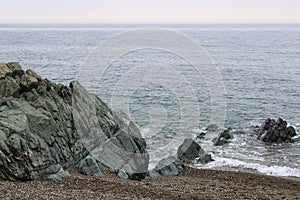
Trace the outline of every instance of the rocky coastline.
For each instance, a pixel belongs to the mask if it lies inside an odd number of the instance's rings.
[[[70,196],[51,195],[58,199],[82,197],[87,192],[91,197],[114,198],[128,197],[137,198],[158,198],[169,197],[174,199],[187,197],[197,199],[229,197],[235,197],[228,192],[237,191],[241,197],[260,197],[271,194],[291,197],[299,194],[295,193],[293,189],[300,188],[300,182],[272,177],[257,175],[252,176],[247,173],[221,172],[210,170],[199,170],[191,168],[188,165],[195,162],[204,164],[213,161],[210,155],[205,152],[197,142],[190,138],[186,138],[178,148],[177,155],[161,160],[153,170],[148,171],[149,157],[147,150],[147,145],[138,128],[130,118],[123,113],[119,113],[112,110],[98,97],[89,93],[76,81],[71,82],[69,86],[54,83],[41,77],[32,70],[23,70],[19,63],[0,64],[0,181],[1,199],[21,198],[18,193],[13,194],[9,187],[19,190],[22,186],[28,198],[37,198],[34,193],[35,186],[46,193],[55,190],[66,187],[66,191],[70,190]],[[287,126],[287,122],[281,119],[275,120],[267,119],[257,131],[257,138],[265,143],[280,142],[291,142],[296,133],[292,126]],[[218,131],[218,136],[211,141],[215,146],[226,145],[233,137],[230,129],[221,129],[208,127],[207,131]],[[244,179],[259,189],[260,193],[246,191],[247,184],[240,179]],[[138,185],[146,194],[138,194],[136,188]],[[115,187],[122,189],[122,193],[113,193]],[[233,185],[234,182],[239,182],[243,185],[240,187]],[[275,189],[267,185],[268,180],[274,185]],[[283,188],[279,188],[279,184],[276,180],[282,181]],[[204,138],[206,133],[200,133],[198,138]],[[201,181],[206,181],[207,186],[202,185]],[[205,195],[204,190],[211,192]],[[81,191],[79,195],[75,192],[71,191]],[[16,183],[20,180],[24,183]],[[266,191],[261,187],[267,187]]]
[[[0,64],[0,179],[14,181],[19,180],[23,181],[36,179],[43,175],[59,173],[58,177],[65,168],[75,165],[85,174],[101,176],[101,169],[106,169],[116,173],[124,171],[129,179],[142,179],[146,176],[149,158],[146,148],[146,144],[138,128],[123,114],[114,113],[100,98],[90,94],[76,81],[71,82],[69,86],[53,83],[46,79],[43,79],[31,70],[24,71],[18,63]]]

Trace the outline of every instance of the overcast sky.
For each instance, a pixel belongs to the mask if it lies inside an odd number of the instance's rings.
[[[0,23],[300,23],[300,0],[0,0]]]

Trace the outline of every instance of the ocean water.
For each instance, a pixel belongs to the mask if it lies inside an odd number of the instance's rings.
[[[156,27],[169,29],[184,35],[203,47],[215,64],[222,79],[222,83],[225,89],[226,103],[226,114],[224,126],[233,128],[234,138],[230,144],[219,147],[214,147],[206,140],[197,140],[204,149],[212,154],[215,161],[205,165],[195,165],[201,168],[248,170],[278,176],[289,176],[300,177],[300,138],[295,137],[295,143],[267,145],[257,140],[253,130],[267,118],[276,118],[280,117],[286,120],[300,133],[300,24],[283,24],[220,25],[161,25],[157,24],[145,25],[132,25],[62,24],[1,24],[0,29],[0,62],[19,61],[25,69],[31,68],[44,77],[56,82],[66,84],[84,74],[91,73],[82,69],[92,52],[100,44],[117,34],[139,28]],[[146,48],[133,50],[113,61],[96,84],[85,84],[88,90],[96,94],[112,107],[112,97],[117,98],[116,102],[124,102],[128,104],[128,114],[139,125],[146,140],[151,154],[152,167],[157,160],[167,155],[175,153],[177,146],[169,145],[174,138],[178,138],[181,121],[190,117],[189,121],[197,121],[196,126],[184,135],[192,138],[209,124],[212,113],[211,104],[211,98],[204,75],[195,71],[189,62],[176,54],[160,49]],[[188,85],[193,89],[195,98],[184,98],[188,95],[175,93],[184,90],[185,86],[177,82],[179,75],[170,74],[168,69],[174,69],[179,74],[186,78]],[[118,90],[117,84],[122,82],[125,77],[130,77],[130,81],[140,81],[134,91],[129,94]],[[154,80],[150,84],[135,69],[143,66],[159,66],[148,70]],[[186,110],[200,109],[198,115],[194,117],[183,115],[182,105],[187,105]]]

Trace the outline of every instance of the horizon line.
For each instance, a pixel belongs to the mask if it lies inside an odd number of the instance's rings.
[[[143,22],[145,23],[141,22],[0,22],[0,24],[100,24],[98,25],[105,24],[119,25],[124,24],[134,24],[138,25],[141,24],[145,25],[149,24],[164,24],[168,25],[177,24],[197,25],[197,24],[201,25],[210,24],[217,24],[215,25],[224,24],[300,24],[300,22]]]

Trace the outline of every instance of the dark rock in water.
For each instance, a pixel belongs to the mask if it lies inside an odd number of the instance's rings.
[[[126,169],[133,177],[137,174],[139,178],[147,175],[149,156],[146,150],[146,144],[139,130],[135,125],[126,115],[113,112],[100,98],[90,94],[76,81],[70,83],[69,87],[53,83],[46,79],[43,79],[31,70],[23,71],[18,63],[9,63],[7,64],[0,64],[0,179],[9,180],[33,180],[45,174],[54,174],[58,172],[61,167],[65,168],[78,163],[88,155],[92,155],[97,161],[98,165],[113,171],[117,172],[122,169]]]
[[[211,154],[204,154],[200,156],[201,157],[196,158],[196,163],[206,164],[210,162],[214,161],[211,156]]]
[[[205,132],[201,131],[203,132],[198,133],[196,137],[197,139],[201,139],[205,138],[206,132]]]
[[[269,119],[266,119],[259,129],[257,138],[262,141],[268,143],[290,142],[293,142],[292,137],[296,136],[296,132],[294,128],[291,126],[287,126],[287,122],[280,118],[276,121],[273,119],[267,118]]]
[[[180,175],[183,171],[184,170],[184,166],[179,160],[172,156],[171,157],[165,158],[160,161],[154,169],[154,171],[158,172],[160,175],[169,176],[176,176]],[[154,173],[156,172],[151,172]]]
[[[86,158],[82,160],[78,163],[77,167],[81,173],[82,173],[89,176],[93,176],[102,177],[103,175],[97,163],[96,159],[91,156],[87,156]]]
[[[212,141],[215,146],[219,146],[229,143],[229,140],[232,139],[233,139],[233,135],[230,133],[231,129],[232,128],[229,128],[225,130],[221,130],[216,138],[215,137]]]
[[[192,161],[197,158],[201,155],[205,153],[201,146],[191,139],[185,139],[181,145],[179,147],[177,152],[177,156],[181,161],[186,162]]]

